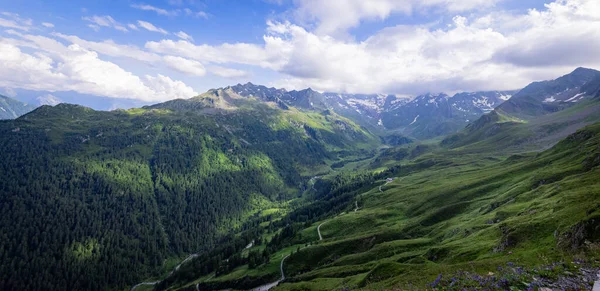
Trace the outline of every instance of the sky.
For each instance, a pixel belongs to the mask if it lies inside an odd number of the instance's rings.
[[[70,102],[108,109],[160,102],[177,98],[189,98],[211,89],[247,82],[291,90],[310,87],[316,90],[347,93],[377,93],[410,96],[426,93],[519,89],[534,81],[553,79],[579,67],[600,68],[600,1],[596,0],[329,0],[91,0],[83,1],[0,0],[0,94],[31,102],[50,104]]]

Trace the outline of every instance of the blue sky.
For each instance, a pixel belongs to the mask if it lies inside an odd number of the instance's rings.
[[[448,92],[520,88],[532,81],[554,78],[579,66],[599,68],[600,62],[595,52],[600,51],[600,2],[593,0],[370,0],[259,0],[235,1],[213,0],[93,1],[0,1],[0,93],[31,102],[49,102],[53,99],[105,109],[136,106],[178,98],[188,98],[212,88],[248,82],[292,89],[311,87],[318,90],[354,93],[384,93],[411,96],[427,92]]]

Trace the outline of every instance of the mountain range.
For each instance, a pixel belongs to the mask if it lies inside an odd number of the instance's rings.
[[[408,290],[461,290],[465,288],[516,290],[531,288],[585,289],[599,270],[600,213],[600,71],[580,68],[556,80],[533,83],[521,90],[421,95],[411,99],[388,95],[320,93],[313,90],[290,91],[246,83],[210,90],[198,96],[125,110],[99,111],[73,104],[43,105],[27,113],[10,108],[25,106],[3,97],[2,107],[22,117],[0,121],[0,290],[172,290],[250,290],[255,288],[281,290],[393,289]]]
[[[15,99],[0,95],[0,119],[14,119],[35,109],[36,107],[32,105],[15,100]]]
[[[309,88],[301,91],[288,91],[284,89],[269,88],[264,86],[247,83],[224,88],[211,90],[202,95],[214,95],[220,92],[231,92],[243,97],[254,98],[267,102],[277,103],[280,108],[285,109],[292,107],[305,110],[332,110],[375,132],[388,131],[395,131],[415,138],[424,139],[439,136],[458,131],[471,121],[492,110],[511,97],[514,91],[500,91],[461,93],[450,96],[443,94],[434,95],[430,94],[421,95],[414,98],[400,98],[393,95],[371,94],[355,94],[319,93]]]

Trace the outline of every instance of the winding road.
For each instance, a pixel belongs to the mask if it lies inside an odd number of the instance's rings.
[[[290,256],[286,255],[282,260],[280,264],[281,279],[277,281],[257,287],[250,291],[267,291],[278,285],[281,281],[285,280],[285,276],[283,268],[284,261]],[[179,269],[181,265],[190,260],[198,256],[198,254],[191,254],[179,264],[175,267],[173,271],[170,272],[170,274]],[[133,291],[138,287],[144,285],[156,285],[161,281],[155,281],[153,282],[143,282],[136,285],[132,287],[131,291]],[[320,227],[327,222],[324,222],[318,225],[317,229],[319,240],[323,240],[322,234],[320,233]],[[355,207],[354,212],[356,212],[360,209],[356,200],[355,202]],[[199,289],[199,285],[197,283],[195,286],[197,291]],[[383,192],[381,188],[383,186],[379,186],[379,191]],[[317,176],[312,178],[314,179],[319,177]],[[390,182],[387,182],[383,185],[386,185]]]
[[[317,228],[317,229],[319,237],[319,240],[323,240],[320,230],[320,228],[325,222],[321,223]]]
[[[182,265],[188,261],[198,256],[198,254],[191,254],[174,268],[169,274],[170,275],[174,272],[178,270],[181,266]],[[131,288],[131,291],[133,291],[137,288],[144,285],[155,285],[161,282],[159,281],[155,281],[151,282],[143,282],[136,285]]]
[[[277,281],[267,284],[260,286],[251,290],[252,291],[267,291],[276,286],[282,281],[285,280],[285,276],[283,268],[284,261],[290,256],[288,255],[282,259],[282,260],[280,264],[281,279]]]
[[[379,186],[379,191],[382,192],[384,192],[382,190],[382,186],[384,186],[390,183],[391,182],[393,181],[385,181],[387,182],[383,185]]]
[[[150,286],[158,284],[161,281],[155,281],[153,282],[143,282],[136,285],[131,288],[131,291],[132,291],[137,288],[144,285],[152,285]]]

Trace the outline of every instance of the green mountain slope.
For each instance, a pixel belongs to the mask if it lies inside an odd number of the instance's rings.
[[[554,80],[532,83],[513,96],[506,102],[502,104],[497,108],[501,111],[520,118],[527,119],[533,117],[560,111],[573,105],[586,96],[594,96],[594,85],[600,77],[600,72],[595,70],[583,68],[578,68],[571,73]]]
[[[384,289],[419,290],[434,288],[438,290],[489,289],[525,289],[545,286],[550,287],[563,277],[570,277],[571,288],[590,288],[590,282],[582,279],[589,270],[597,270],[600,244],[600,139],[600,122],[574,133],[550,149],[538,154],[503,156],[467,155],[460,151],[439,151],[425,155],[385,173],[333,178],[330,185],[320,184],[323,194],[318,203],[298,209],[283,218],[285,223],[266,226],[254,234],[272,240],[241,252],[241,259],[253,252],[267,252],[271,259],[255,268],[242,264],[233,270],[193,275],[202,264],[190,263],[157,286],[158,290],[175,290],[248,289],[279,278],[279,266],[284,256],[283,267],[286,279],[273,290],[320,290],[351,289],[380,290]],[[384,183],[381,178],[398,176],[393,182]]]
[[[348,120],[327,112],[300,111],[294,108],[280,109],[276,105],[252,100],[234,100],[232,107],[216,106],[204,96],[189,100],[177,100],[147,108],[104,112],[74,105],[43,106],[15,120],[0,122],[0,237],[0,290],[91,290],[120,289],[171,269],[178,258],[222,246],[235,245],[230,236],[248,227],[265,211],[276,214],[303,193],[310,178],[321,171],[330,171],[329,165],[344,156],[361,155],[379,141]]]
[[[35,109],[37,107],[16,100],[5,96],[0,95],[0,120],[5,119],[14,119]]]
[[[581,270],[597,271],[600,245],[600,184],[597,178],[600,173],[600,80],[592,70],[579,69],[567,76],[530,86],[513,96],[517,111],[501,106],[468,125],[463,131],[440,140],[417,141],[394,132],[377,131],[381,138],[330,108],[324,96],[311,90],[289,91],[250,84],[211,90],[188,100],[176,100],[136,109],[105,112],[68,104],[41,107],[14,120],[0,122],[0,290],[124,290],[143,282],[139,290],[247,290],[280,282],[274,290],[396,289],[406,290],[521,289],[543,286],[564,289],[559,280],[572,280],[578,288],[586,288]],[[448,101],[446,97],[422,99],[432,108]],[[475,95],[463,94],[463,105],[471,104]]]
[[[493,111],[483,116],[469,125],[459,133],[448,136],[441,143],[444,147],[455,148],[463,147],[476,151],[499,152],[522,152],[549,148],[560,140],[573,133],[578,129],[596,122],[600,121],[600,101],[598,97],[600,85],[600,72],[594,70],[579,68],[572,73],[552,81],[539,82],[529,85]]]

